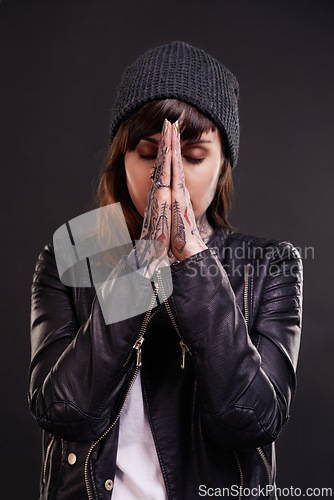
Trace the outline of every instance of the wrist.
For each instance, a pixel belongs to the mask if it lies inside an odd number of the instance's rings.
[[[201,244],[190,245],[185,247],[181,254],[178,255],[177,258],[180,262],[207,249],[208,247],[203,243],[199,243]]]
[[[169,266],[169,262],[165,246],[157,246],[157,242],[153,240],[138,240],[132,250],[127,257],[127,261],[131,268],[145,278],[151,279],[151,278],[156,270],[162,267]]]

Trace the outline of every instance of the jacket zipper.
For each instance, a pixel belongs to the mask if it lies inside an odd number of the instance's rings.
[[[133,349],[137,350],[136,368],[132,378],[124,396],[121,406],[117,414],[111,424],[107,428],[104,432],[97,440],[93,442],[89,450],[86,458],[84,472],[86,489],[89,500],[93,500],[93,497],[91,487],[89,483],[89,475],[88,470],[89,460],[92,452],[95,447],[111,430],[117,422],[120,416],[124,406],[129,393],[138,374],[141,364],[141,348],[144,341],[144,336],[150,317],[151,311],[156,300],[156,297],[158,293],[158,287],[156,287],[148,309],[145,315],[142,325],[140,329],[140,333],[134,345],[133,344]],[[131,357],[131,353],[128,359]]]
[[[54,443],[55,437],[53,434],[49,434],[50,440],[50,441],[47,447],[46,452],[44,463],[43,472],[43,482],[45,485],[46,479],[46,470],[49,458],[49,457],[53,443]]]
[[[248,329],[249,317],[248,299],[249,279],[249,272],[250,264],[247,264],[245,268],[244,281],[244,297],[243,295],[244,301],[244,313],[245,321]]]
[[[267,484],[271,485],[272,484],[271,473],[271,469],[269,464],[261,447],[257,447],[256,449],[265,467],[267,474],[269,483]]]
[[[235,459],[237,463],[238,468],[240,477],[240,493],[238,499],[238,500],[242,500],[242,495],[243,485],[244,481],[242,468],[241,465],[237,452],[234,449],[233,452]]]
[[[248,300],[248,293],[249,287],[248,283],[249,279],[249,270],[250,264],[245,265],[244,282],[244,291],[243,295],[244,307],[244,314],[245,322],[248,330],[249,317]],[[242,498],[242,492],[244,479],[243,477],[243,473],[240,461],[237,453],[234,449],[233,452],[239,470],[240,480],[240,489],[239,500],[243,499]]]
[[[250,264],[247,264],[245,269],[244,284],[244,312],[245,320],[248,330],[249,324],[249,317],[248,300],[248,296],[249,284],[248,286],[249,278],[249,272]],[[269,464],[261,447],[257,447],[256,449],[265,467],[268,478],[269,483],[267,484],[271,485],[272,484],[271,475],[271,469]]]
[[[182,351],[181,369],[185,369],[185,359],[186,353],[190,353],[188,354],[191,355],[191,353],[188,347],[185,343],[183,338],[180,332],[172,312],[163,286],[161,275],[161,270],[159,269],[157,270],[158,282],[161,288],[165,306],[170,319],[173,325],[176,332],[180,339],[179,343]]]
[[[154,313],[150,314],[158,293],[158,285],[156,288],[154,285],[154,294],[152,298],[147,312],[144,318],[142,325],[140,329],[140,333],[133,347],[133,348],[137,350],[137,363],[140,362],[140,365],[136,365],[141,367],[141,346],[144,341],[144,334],[146,330],[149,320],[155,315],[156,311]],[[124,368],[127,365],[130,360],[132,356],[132,352],[130,352],[129,355],[123,365]]]

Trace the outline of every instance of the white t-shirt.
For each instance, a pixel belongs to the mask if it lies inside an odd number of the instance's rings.
[[[167,495],[161,471],[153,438],[143,401],[140,371],[128,395],[120,417],[119,428],[119,437],[116,461],[116,471],[112,496],[112,500],[167,500]]]

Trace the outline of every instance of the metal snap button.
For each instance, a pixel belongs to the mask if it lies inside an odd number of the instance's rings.
[[[111,491],[113,487],[113,480],[109,479],[108,478],[105,482],[105,488],[107,491]]]
[[[68,458],[68,462],[70,465],[74,465],[76,462],[77,458],[76,454],[71,452],[70,454],[69,452]]]

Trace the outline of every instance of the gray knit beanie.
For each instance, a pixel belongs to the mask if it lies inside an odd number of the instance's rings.
[[[116,98],[112,110],[110,128],[110,141],[111,143],[121,123],[129,117],[136,109],[152,100],[159,99],[177,99],[195,106],[200,112],[208,117],[223,133],[228,143],[232,168],[237,164],[239,145],[239,125],[238,108],[239,86],[236,78],[224,65],[202,50],[181,41],[176,41],[149,50],[140,56],[129,66],[125,70],[117,90]]]

